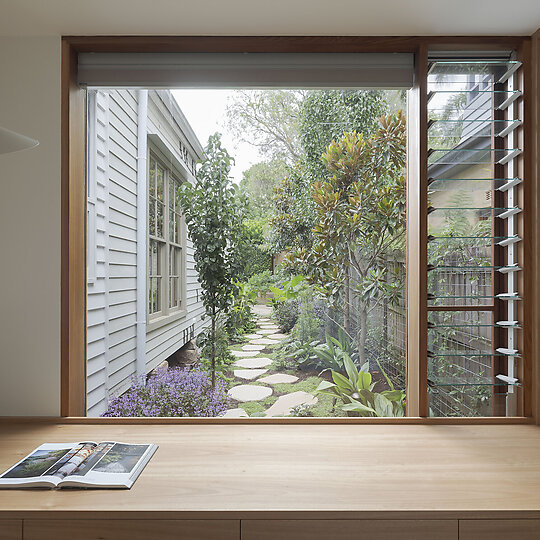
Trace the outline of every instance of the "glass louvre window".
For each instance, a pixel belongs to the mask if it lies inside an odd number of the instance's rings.
[[[520,182],[517,161],[521,153],[517,136],[521,123],[517,105],[522,95],[516,86],[520,63],[511,60],[434,57],[430,59],[428,82],[428,385],[430,416],[506,416],[518,414],[521,391],[518,313],[518,276],[521,269],[518,260],[520,207],[519,202]]]

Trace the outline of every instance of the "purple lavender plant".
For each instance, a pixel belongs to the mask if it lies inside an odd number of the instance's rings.
[[[101,416],[108,417],[215,417],[225,412],[229,405],[229,399],[226,388],[222,381],[217,381],[213,390],[208,373],[197,367],[192,369],[175,368],[158,370],[151,375],[146,384],[144,383],[145,377],[135,378],[129,390],[120,396],[110,399],[108,410]]]

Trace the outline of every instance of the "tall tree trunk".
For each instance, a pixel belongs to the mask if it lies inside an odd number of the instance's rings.
[[[359,357],[359,361],[361,366],[366,362],[366,354],[367,328],[367,306],[362,302],[360,302],[359,318],[360,326],[358,348]]]
[[[351,307],[350,298],[350,282],[349,269],[347,266],[346,273],[344,289],[344,316],[343,325],[346,332],[350,335],[350,305]]]
[[[215,362],[216,348],[216,314],[214,308],[212,313],[211,328],[211,338],[212,342],[211,343],[211,380],[212,388],[215,389],[215,374],[216,366]]]

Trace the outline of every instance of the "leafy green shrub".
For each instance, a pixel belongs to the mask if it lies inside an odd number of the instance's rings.
[[[395,390],[387,376],[383,373],[391,389],[380,393],[372,391],[376,383],[372,383],[372,375],[367,370],[369,363],[365,363],[359,370],[346,353],[343,357],[343,364],[346,372],[346,376],[337,371],[331,370],[332,382],[323,380],[316,389],[316,394],[328,395],[342,400],[344,404],[341,409],[351,416],[380,417],[403,417],[405,413],[405,393],[400,390]]]
[[[226,366],[230,365],[235,360],[229,349],[229,336],[223,315],[216,320],[216,326],[214,330],[210,327],[206,327],[198,336],[196,342],[201,351],[201,361],[204,368],[212,372],[220,374]],[[212,352],[214,355],[214,360],[212,363]]]
[[[317,358],[314,352],[315,347],[320,343],[317,341],[303,343],[296,339],[294,335],[282,341],[280,346],[277,350],[276,357],[274,361],[276,368],[281,369],[306,369],[315,366],[317,362]]]
[[[270,270],[266,270],[257,274],[252,275],[248,280],[248,284],[255,289],[258,294],[263,295],[267,294],[270,290],[270,286],[278,286],[285,278],[283,272],[279,266],[273,274]]]
[[[279,287],[270,286],[270,289],[274,295],[272,302],[275,317],[280,328],[285,333],[290,332],[296,323],[299,315],[300,300],[298,298],[302,290],[301,285],[304,280],[303,276],[297,275],[288,280],[282,282]]]
[[[326,342],[317,347],[314,352],[321,362],[321,366],[325,369],[330,369],[345,373],[344,359],[348,356],[354,363],[358,362],[358,353],[353,342],[346,332],[340,327],[337,339],[326,332]]]
[[[295,336],[300,343],[310,343],[321,339],[321,333],[323,326],[322,322],[315,312],[314,307],[313,296],[310,289],[306,289],[300,293],[299,313],[297,321],[294,327]]]
[[[274,303],[273,312],[275,318],[279,327],[283,333],[289,333],[297,322],[299,311],[299,300],[290,300],[281,302]]]
[[[288,280],[281,282],[281,287],[270,286],[270,290],[274,295],[273,304],[277,303],[289,301],[298,298],[302,290],[301,285],[305,278],[301,275],[297,275]]]
[[[250,307],[256,302],[256,291],[247,283],[236,282],[237,289],[230,309],[226,317],[225,327],[230,338],[233,339],[243,334],[254,330],[256,326],[253,313]]]
[[[248,283],[251,287],[255,289],[259,293],[264,294],[270,290],[270,286],[276,284],[279,278],[269,270],[264,271],[260,272],[253,275],[249,278]]]
[[[265,243],[265,232],[266,220],[262,218],[257,219],[244,219],[241,225],[239,243],[239,253],[242,263],[242,267],[239,271],[239,279],[247,279],[262,272],[270,271],[272,257]]]

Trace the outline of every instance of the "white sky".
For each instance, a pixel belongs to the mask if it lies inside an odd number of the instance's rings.
[[[213,89],[198,89],[194,90],[172,90],[172,93],[185,116],[195,132],[203,147],[207,145],[208,137],[217,131],[221,133],[223,145],[235,159],[235,164],[231,171],[231,177],[235,183],[239,183],[242,178],[242,173],[252,165],[263,160],[256,147],[244,142],[236,140],[227,129],[225,112],[228,98],[234,94],[235,90]]]

